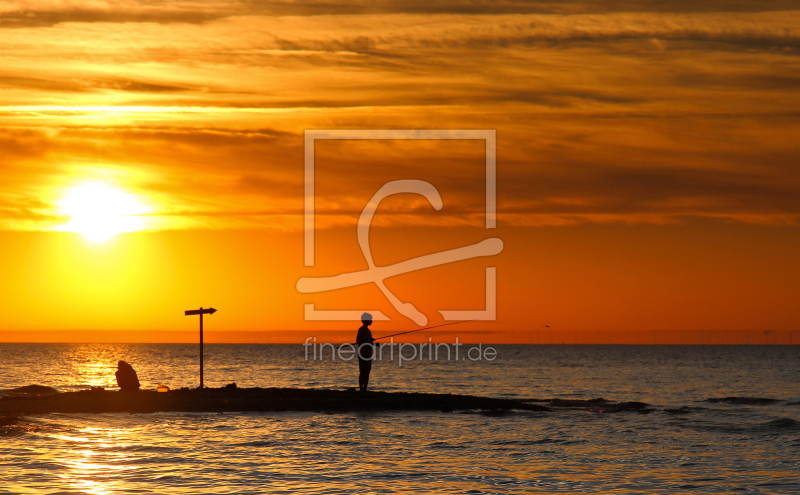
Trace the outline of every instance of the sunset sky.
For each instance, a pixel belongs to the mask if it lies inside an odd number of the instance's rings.
[[[749,332],[750,342],[769,342],[764,332],[784,332],[800,343],[800,9],[795,1],[542,1],[244,2],[0,0],[0,340],[92,340],[102,331],[108,340],[181,340],[198,325],[182,311],[203,306],[220,310],[205,323],[218,341],[256,341],[301,341],[306,335],[351,335],[357,322],[304,322],[304,303],[320,309],[381,310],[393,320],[373,325],[375,335],[419,327],[396,312],[374,284],[318,294],[298,294],[296,280],[367,269],[356,239],[357,218],[371,196],[388,180],[421,179],[435,185],[445,206],[437,212],[421,196],[397,195],[381,202],[371,230],[371,250],[378,266],[499,237],[504,245],[503,253],[393,277],[385,282],[392,292],[427,315],[430,326],[444,323],[438,310],[484,309],[484,268],[497,266],[497,321],[465,323],[447,335],[478,333],[491,342],[535,342],[545,330],[553,341],[580,341],[575,335],[614,332],[636,342],[661,332],[684,335],[704,331],[718,342]],[[304,131],[315,129],[490,129],[497,135],[497,229],[485,229],[485,149],[482,141],[320,141],[315,148],[316,264],[303,266]]]

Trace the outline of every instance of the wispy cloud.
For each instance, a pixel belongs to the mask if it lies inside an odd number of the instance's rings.
[[[153,226],[162,227],[240,227],[301,229],[303,133],[308,128],[497,128],[500,221],[522,225],[558,225],[585,222],[677,222],[693,216],[763,223],[797,223],[800,212],[800,179],[797,174],[800,90],[800,13],[790,1],[758,2],[419,2],[227,2],[0,2],[0,86],[5,97],[0,112],[0,164],[3,168],[0,216],[2,228],[49,228],[61,219],[53,204],[59,192],[76,180],[101,176],[145,194],[154,203]],[[432,148],[410,151],[388,146],[326,155],[319,177],[330,185],[318,205],[321,226],[352,222],[379,181],[395,178],[426,178],[441,188],[447,207],[434,215],[426,205],[387,205],[379,221],[388,224],[481,224],[480,153],[474,149]]]
[[[715,0],[705,2],[644,0],[614,1],[590,0],[566,2],[546,0],[537,1],[517,0],[463,0],[441,1],[404,0],[384,1],[279,1],[260,2],[250,1],[208,2],[201,3],[177,0],[167,2],[86,0],[30,0],[10,1],[0,1],[0,13],[8,26],[46,26],[68,22],[109,22],[202,23],[229,17],[246,16],[278,17],[283,16],[421,14],[427,15],[446,14],[456,15],[543,14],[604,14],[621,12],[672,13],[722,12],[761,12],[795,10],[797,4],[791,0],[770,0],[758,2]]]

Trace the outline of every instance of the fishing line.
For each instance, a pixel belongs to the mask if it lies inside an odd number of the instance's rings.
[[[420,331],[435,328],[451,325],[474,321],[479,321],[477,320],[463,320],[449,323],[432,326],[427,327],[398,333],[376,338],[373,340],[379,340],[406,334]]]

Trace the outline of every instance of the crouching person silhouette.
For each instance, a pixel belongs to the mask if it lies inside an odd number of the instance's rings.
[[[369,328],[373,321],[371,313],[363,313],[361,317],[362,325],[358,330],[356,341],[359,366],[359,387],[361,392],[366,392],[368,387],[369,377],[371,371],[372,363],[374,356],[374,339]]]
[[[118,368],[115,374],[119,387],[121,391],[137,391],[141,387],[136,373],[132,366],[124,361],[120,360],[118,363]]]

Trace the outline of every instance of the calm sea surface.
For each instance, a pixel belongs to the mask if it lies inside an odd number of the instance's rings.
[[[580,410],[495,415],[456,413],[353,413],[341,414],[283,413],[199,414],[177,413],[139,414],[54,414],[11,419],[0,425],[0,493],[395,493],[418,492],[457,493],[800,493],[800,347],[771,346],[532,346],[498,345],[495,361],[417,360],[398,366],[397,360],[375,363],[370,384],[374,390],[455,393],[532,399],[601,397],[615,401],[643,401],[656,408],[649,414],[627,412],[603,414]],[[38,383],[65,391],[97,386],[113,387],[117,359],[134,365],[144,388],[198,386],[196,345],[140,345],[0,344],[0,390]],[[206,345],[205,385],[218,386],[233,382],[242,387],[348,388],[357,386],[356,362],[306,360],[301,345]]]

